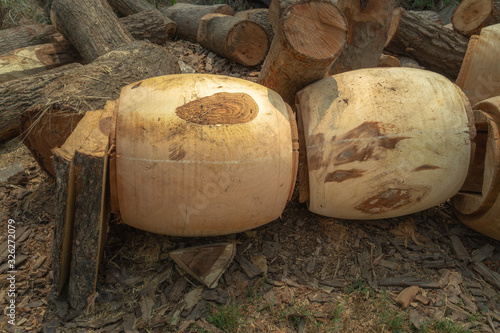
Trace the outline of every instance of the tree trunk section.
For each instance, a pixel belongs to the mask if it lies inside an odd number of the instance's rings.
[[[124,16],[127,16],[139,13],[139,12],[156,10],[155,6],[145,0],[107,0],[110,6]]]
[[[0,83],[40,73],[60,66],[81,60],[75,49],[69,44],[50,43],[40,45],[27,47],[11,51],[1,56],[0,57]]]
[[[483,27],[495,24],[500,23],[500,0],[463,0],[457,7],[453,13],[452,18],[452,24],[454,29],[465,36],[470,36],[474,34],[478,34]]]
[[[279,25],[280,19],[285,10],[291,5],[295,3],[299,2],[299,0],[271,0],[269,7],[268,15],[268,19],[272,28],[272,30],[276,33],[277,29],[279,29]]]
[[[52,5],[51,18],[56,27],[70,42],[78,51],[86,62],[90,63],[100,56],[122,45],[132,41],[132,36],[120,24],[115,14],[112,9],[107,3],[100,0],[82,0],[78,1],[66,0],[55,0]]]
[[[275,34],[268,54],[262,67],[258,82],[280,94],[289,105],[295,105],[295,93],[306,86],[324,77],[328,72],[331,66],[344,47],[347,34],[347,24],[343,15],[337,7],[330,2],[324,1],[311,1],[302,3],[297,3],[287,8],[281,18],[280,29]]]
[[[114,100],[118,98],[122,87],[140,80],[155,76],[180,73],[177,58],[163,48],[150,43],[136,41],[123,46],[100,57],[92,63],[82,67],[54,81],[44,89],[38,102],[22,117],[21,126],[24,142],[34,155],[43,170],[47,171],[50,175],[54,175],[53,165],[50,157],[52,149],[62,145],[86,111],[102,109],[107,100]]]
[[[119,19],[120,23],[129,31],[133,38],[140,40],[149,40],[150,42],[162,45],[168,40],[172,40],[175,35],[177,26],[175,22],[166,17],[156,10],[151,10],[147,11],[144,11],[124,17]]]
[[[386,42],[390,25],[392,13],[394,9],[395,0],[371,0],[367,1],[355,0],[338,0],[338,8],[344,13],[348,23],[348,34],[346,47],[334,63],[331,69],[330,73],[335,74],[363,68],[373,68],[377,66]]]
[[[266,31],[258,24],[253,22],[222,14],[207,14],[200,20],[197,40],[200,45],[236,62],[246,66],[255,66],[263,61],[268,51],[269,43]]]
[[[0,142],[10,139],[20,134],[19,130],[21,115],[38,101],[41,96],[42,90],[50,83],[64,75],[83,65],[75,63],[53,69],[37,75],[34,75],[0,84],[0,104],[2,107],[0,110]]]
[[[441,74],[452,80],[456,79],[460,71],[460,68],[466,52],[468,43],[468,39],[457,32],[446,28],[433,22],[424,20],[419,16],[411,12],[398,9],[393,14],[393,19],[391,25],[391,31],[385,50],[394,54],[407,56],[414,59],[418,59],[418,62],[427,69]]]
[[[55,43],[59,41],[62,36],[58,33],[53,25],[34,24],[36,25],[32,25],[22,26],[9,29],[0,30],[0,55],[10,51],[30,46],[34,46],[42,44]]]
[[[197,43],[197,38],[198,26],[201,18],[207,14],[214,13],[229,15],[234,15],[234,12],[230,6],[226,4],[212,5],[196,5],[184,3],[178,3],[173,6],[161,8],[161,12],[177,24],[177,35],[182,39],[189,40]]]
[[[269,22],[268,9],[264,8],[260,9],[254,9],[237,12],[234,16],[241,19],[251,21],[256,23],[263,27],[266,31],[268,39],[271,43],[274,35],[272,27]]]

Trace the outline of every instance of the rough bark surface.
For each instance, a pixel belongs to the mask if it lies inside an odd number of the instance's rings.
[[[86,62],[90,62],[123,44],[130,43],[133,39],[129,32],[122,27],[118,19],[112,9],[107,3],[100,0],[82,0],[78,1],[66,0],[55,0],[52,5],[51,18],[56,27],[70,42],[78,51]]]
[[[337,5],[346,17],[348,24],[348,34],[346,47],[334,63],[331,69],[331,74],[336,74],[357,69],[377,67],[378,63],[386,42],[391,21],[392,12],[394,11],[395,0],[371,0],[367,1],[355,0],[339,0]]]
[[[34,155],[41,167],[51,175],[54,174],[51,158],[51,149],[62,145],[72,130],[73,124],[68,119],[72,119],[77,123],[86,111],[102,109],[107,100],[116,100],[119,96],[122,87],[137,81],[151,77],[172,74],[179,74],[180,70],[176,57],[161,47],[146,42],[134,41],[102,56],[92,63],[82,67],[54,81],[43,90],[42,96],[36,105],[28,111],[21,121],[24,142]],[[69,121],[54,122],[53,117],[65,118]],[[43,114],[44,118],[40,118]]]
[[[0,30],[0,54],[2,54],[16,49],[43,44],[58,42],[62,35],[58,33],[53,25],[34,24],[36,25],[27,25],[8,29]]]
[[[256,23],[262,26],[266,30],[268,39],[271,43],[274,35],[272,27],[269,21],[269,16],[268,12],[269,10],[265,8],[261,8],[259,9],[254,9],[237,12],[234,16],[238,18],[251,21]]]
[[[161,8],[161,12],[177,24],[177,34],[181,39],[190,40],[197,43],[197,38],[198,26],[201,18],[207,14],[214,13],[229,15],[234,15],[234,12],[230,6],[225,4],[215,5],[196,5],[184,3],[178,3],[173,6]]]
[[[266,32],[263,27],[256,23],[231,16],[220,14],[207,14],[200,20],[197,40],[200,45],[236,62],[246,66],[255,66],[264,60],[269,46],[269,41]]]
[[[149,40],[150,42],[162,45],[168,40],[172,39],[175,36],[177,24],[156,10],[147,10],[149,11],[144,11],[124,17],[119,19],[120,23],[126,28],[135,39],[140,40]]]
[[[443,27],[443,26],[433,22],[424,20],[420,16],[408,11],[401,11],[400,17],[393,17],[393,22],[396,26],[390,28],[395,32],[386,45],[385,50],[394,54],[407,56],[411,58],[418,59],[419,63],[427,69],[437,72],[453,80],[457,78],[467,49],[468,39],[457,32]]]
[[[322,1],[312,1],[301,3],[297,3],[287,8],[281,19],[279,31],[276,32],[259,76],[258,82],[269,88],[278,92],[289,105],[295,105],[295,93],[306,86],[324,77],[328,72],[336,58],[344,47],[347,34],[347,24],[344,17],[338,8],[330,2]]]
[[[154,5],[144,0],[107,0],[111,7],[118,11],[118,12],[124,16],[127,16],[139,13],[139,12],[146,11],[156,10]]]
[[[75,63],[53,69],[40,74],[34,75],[0,84],[0,105],[3,105],[0,109],[0,142],[10,139],[20,134],[19,127],[22,113],[26,111],[35,104],[41,96],[42,90],[48,85],[55,80],[77,68],[83,65]]]

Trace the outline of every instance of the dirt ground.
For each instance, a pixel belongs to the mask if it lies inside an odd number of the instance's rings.
[[[500,278],[500,243],[467,228],[454,217],[447,203],[410,216],[376,221],[351,221],[322,217],[309,212],[306,206],[298,203],[296,193],[280,219],[254,230],[222,237],[192,238],[169,237],[140,231],[126,225],[113,223],[110,229],[98,280],[95,308],[87,308],[78,312],[70,308],[67,302],[51,295],[52,279],[51,263],[54,222],[54,181],[44,174],[18,138],[0,146],[0,198],[1,202],[0,263],[0,300],[5,309],[0,316],[0,331],[9,332],[325,332],[500,332]],[[169,252],[176,249],[221,242],[235,243],[238,253],[214,289],[207,288],[186,274],[170,259]],[[235,64],[195,44],[183,41],[169,42],[166,47],[196,72],[229,75],[256,81],[259,67],[249,68]],[[8,219],[16,220],[16,326],[10,325],[7,308],[10,301],[7,258]]]

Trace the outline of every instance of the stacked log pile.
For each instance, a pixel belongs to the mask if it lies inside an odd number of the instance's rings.
[[[453,29],[445,28],[434,13],[419,13],[395,8],[395,0],[339,1],[311,0],[307,1],[273,0],[269,9],[236,14],[228,5],[200,6],[180,4],[158,10],[145,1],[119,0],[79,0],[46,1],[54,25],[27,26],[0,32],[0,126],[0,141],[20,134],[42,168],[56,179],[58,208],[54,247],[55,293],[66,292],[72,306],[77,309],[92,306],[96,277],[110,213],[110,188],[108,172],[108,155],[113,154],[113,144],[108,138],[115,125],[110,116],[124,86],[133,91],[149,78],[181,73],[178,60],[161,45],[175,36],[196,42],[205,48],[245,66],[261,66],[257,83],[269,88],[268,101],[280,110],[275,118],[285,117],[295,134],[295,112],[298,117],[299,135],[291,135],[290,151],[299,159],[300,202],[310,202],[310,187],[362,177],[363,168],[330,170],[326,158],[307,157],[307,149],[323,149],[325,133],[316,131],[327,123],[339,121],[321,108],[345,106],[359,100],[349,97],[339,98],[339,84],[342,73],[374,67],[399,67],[401,62],[394,57],[405,56],[418,60],[420,66],[454,80],[462,87],[474,85],[475,73],[489,71],[463,60],[469,58],[498,70],[496,58],[480,59],[494,52],[487,47],[476,49],[477,33],[488,39],[483,45],[499,45],[497,26],[485,27],[500,22],[498,0],[464,0],[453,14]],[[497,153],[484,142],[496,145],[498,126],[498,100],[480,103],[485,95],[476,91],[474,96],[466,91],[466,95],[482,110],[474,113],[464,111],[461,120],[470,124],[459,129],[469,137],[457,144],[475,158],[469,167],[469,174],[461,193],[454,201],[465,219],[479,220],[477,230],[486,230],[499,239],[500,229],[486,226],[493,213],[485,214],[490,207],[481,204],[475,217],[467,216],[483,186],[488,189],[487,204],[495,203],[500,189],[496,182],[486,179],[498,169]],[[408,135],[390,138],[384,133],[393,127],[382,128],[375,116],[347,133],[334,134],[329,140],[341,146],[361,137],[367,151],[360,152],[357,146],[330,154],[328,158],[336,157],[335,168],[349,159],[365,166],[376,149],[385,151],[410,142]],[[245,103],[249,119],[256,116],[259,106],[250,103],[242,90],[240,101],[233,97],[224,117],[210,114],[226,101],[212,96],[193,99],[182,119],[201,125],[238,127],[240,123],[221,122],[221,118],[240,117],[240,103]],[[380,193],[376,200],[366,200],[371,215],[376,216],[381,208],[409,204],[411,196],[402,187]],[[331,95],[320,92],[319,98],[309,98],[303,89],[333,74],[324,84]],[[319,117],[311,120],[313,113],[301,113],[312,100],[318,103]],[[496,97],[500,83],[496,75],[488,83],[491,98]],[[180,161],[187,152],[173,145],[168,157]],[[391,91],[385,95],[394,95],[397,87],[384,83],[370,85],[374,89]],[[329,170],[325,176],[311,184],[308,176],[321,168]],[[463,110],[469,110],[469,101],[459,91],[453,98],[463,104]],[[413,171],[424,172],[442,168],[428,163],[416,167]],[[19,59],[33,53],[29,66]],[[319,204],[316,211],[336,215]],[[293,185],[296,169],[290,168]],[[420,201],[427,194],[424,190],[416,200]],[[450,82],[440,77],[432,82]],[[250,204],[260,204],[257,195]],[[137,92],[155,88],[142,86]],[[395,203],[391,201],[396,194],[401,198]],[[335,217],[352,218],[338,213]],[[374,109],[383,104],[374,102]],[[211,101],[210,108],[203,98]],[[347,91],[348,82],[341,87]]]

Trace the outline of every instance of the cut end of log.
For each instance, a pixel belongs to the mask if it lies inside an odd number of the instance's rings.
[[[461,34],[468,35],[472,34],[478,31],[492,12],[493,8],[493,0],[463,0],[457,7],[453,13],[452,18],[452,22],[454,29],[461,33]]]
[[[342,13],[336,6],[329,2],[318,2],[306,2],[294,4],[287,9],[283,15],[286,19],[282,21],[282,30],[287,40],[297,52],[309,58],[321,60],[331,59],[336,57],[344,47],[347,36],[347,23]]]
[[[256,23],[250,21],[244,20],[241,24],[235,25],[233,30],[229,34],[227,40],[228,49],[233,49],[235,50],[233,54],[236,59],[235,60],[239,59],[239,62],[243,64],[248,64],[248,66],[254,66],[262,62],[267,54],[269,42],[266,32],[263,27]]]

